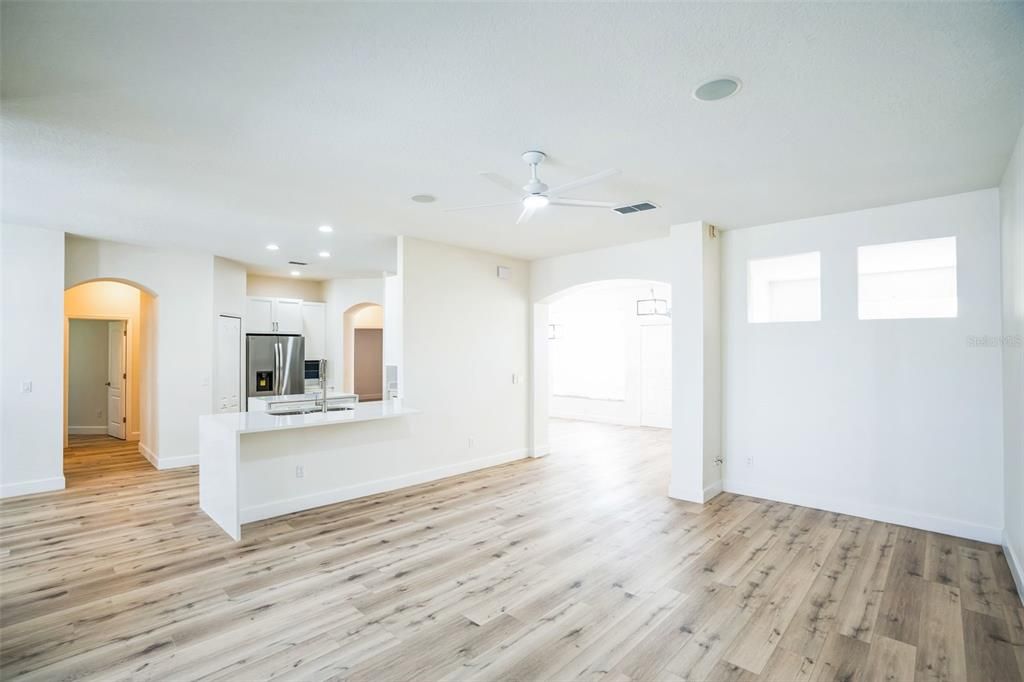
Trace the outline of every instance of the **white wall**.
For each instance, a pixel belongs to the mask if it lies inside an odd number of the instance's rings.
[[[948,197],[727,232],[722,239],[725,489],[993,542],[1000,539],[1003,520],[1001,357],[997,348],[971,346],[970,337],[1000,334],[999,209],[996,189]],[[859,245],[948,236],[957,236],[959,318],[858,321],[856,251]],[[820,322],[747,324],[745,295],[747,259],[821,251],[822,317]]]
[[[293,298],[319,302],[324,301],[326,282],[296,278],[282,278],[250,274],[247,277],[247,295],[286,298]]]
[[[144,328],[155,321],[156,376],[145,377],[155,385],[155,413],[157,437],[152,442],[144,442],[143,454],[161,469],[196,464],[198,455],[198,415],[210,413],[213,404],[212,373],[212,355],[214,332],[214,257],[207,254],[141,247],[113,242],[68,236],[66,244],[65,287],[96,279],[114,279],[137,285],[154,296],[155,320],[143,321]]]
[[[384,276],[376,278],[342,279],[330,280],[324,283],[324,292],[326,323],[326,335],[327,383],[330,390],[343,391],[345,359],[346,353],[344,315],[352,306],[363,303],[384,304]]]
[[[411,444],[418,468],[438,468],[457,462],[475,462],[483,466],[527,455],[528,387],[529,271],[525,261],[405,237],[403,252],[404,365],[402,394],[406,405],[424,411],[415,418],[415,443]],[[497,279],[496,268],[499,264],[510,267],[510,279]],[[520,378],[513,384],[513,374]]]
[[[62,410],[63,380],[63,288],[64,236],[62,232],[3,224],[0,228],[0,351],[2,385],[0,389],[0,496],[10,496],[63,488]],[[31,392],[22,392],[23,382],[31,382]]]
[[[71,319],[68,326],[68,428],[70,433],[107,433],[107,392],[105,384],[108,374],[108,320]]]
[[[541,302],[572,287],[592,282],[608,280],[644,280],[670,282],[672,277],[672,263],[668,237],[661,239],[650,240],[537,260],[530,262],[530,293],[532,302]]]
[[[1021,130],[1012,159],[1001,182],[1000,194],[1002,237],[1003,318],[1002,343],[1004,416],[1003,433],[1004,442],[1005,524],[1003,543],[1015,575],[1019,593],[1024,595],[1024,129]]]

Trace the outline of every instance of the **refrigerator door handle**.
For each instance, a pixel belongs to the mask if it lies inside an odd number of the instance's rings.
[[[279,390],[281,378],[281,350],[279,342],[275,341],[274,346],[274,372],[273,393],[276,395],[280,395],[280,390]]]

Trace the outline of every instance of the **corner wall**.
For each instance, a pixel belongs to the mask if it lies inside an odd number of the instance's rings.
[[[65,276],[64,286],[68,287],[96,279],[120,280],[140,286],[153,295],[152,316],[142,321],[143,332],[155,333],[155,339],[142,339],[156,353],[155,374],[142,376],[140,380],[155,389],[156,409],[142,407],[143,417],[154,421],[150,429],[156,433],[155,438],[146,437],[139,450],[159,469],[197,464],[198,458],[198,416],[209,413],[213,404],[212,367],[214,328],[214,257],[209,254],[141,247],[121,243],[68,236],[66,243]]]
[[[3,224],[0,229],[0,383],[0,497],[4,497],[64,488],[62,435],[63,351],[64,326],[63,298],[64,232]],[[22,386],[31,381],[31,390],[24,391]]]
[[[1003,539],[1004,550],[1014,574],[1019,594],[1024,596],[1024,129],[1022,129],[1000,187],[1002,254],[1002,364],[1004,413],[1003,417],[1005,525]]]
[[[724,232],[722,240],[725,490],[737,492],[991,542],[999,542],[1003,524],[1003,490],[1001,354],[998,348],[973,344],[970,339],[1000,335],[1000,260],[998,192],[994,189],[923,201]],[[857,319],[857,246],[928,238],[957,236],[959,317],[952,319],[862,320]],[[822,321],[749,325],[746,319],[746,260],[807,252],[821,251]]]
[[[469,470],[523,457],[527,454],[528,394],[529,269],[525,261],[421,240],[404,238],[402,267],[404,359],[401,392],[405,403],[424,412],[410,419],[415,425],[413,448],[418,469],[436,469],[457,464]],[[510,267],[510,279],[497,279],[497,265]]]

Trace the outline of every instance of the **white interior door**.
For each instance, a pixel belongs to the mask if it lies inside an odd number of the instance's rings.
[[[235,317],[219,316],[217,337],[216,394],[217,398],[216,409],[217,413],[236,412],[240,411],[241,376],[241,320]]]
[[[108,325],[108,361],[107,394],[107,411],[108,417],[107,434],[120,439],[125,439],[126,414],[125,409],[126,361],[126,321],[110,321]]]
[[[672,428],[672,360],[671,325],[650,325],[641,327],[641,378],[642,386],[641,423],[646,426],[665,428]]]

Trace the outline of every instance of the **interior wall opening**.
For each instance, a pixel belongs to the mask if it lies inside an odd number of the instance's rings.
[[[365,302],[354,305],[347,309],[343,315],[343,332],[342,346],[344,362],[343,373],[343,392],[358,394],[361,403],[383,400],[384,367],[383,352],[383,307],[378,304]]]
[[[670,429],[672,425],[672,373],[671,288],[669,284],[651,281],[609,280],[575,287],[550,299],[547,304],[547,415],[549,419],[597,422],[626,426]]]
[[[65,323],[64,342],[64,448],[84,443],[139,443],[132,450],[142,463],[146,460],[136,450],[155,440],[155,338],[155,297],[140,287],[125,282],[102,280],[83,283],[64,290]],[[65,453],[65,473],[69,465],[69,454]]]

